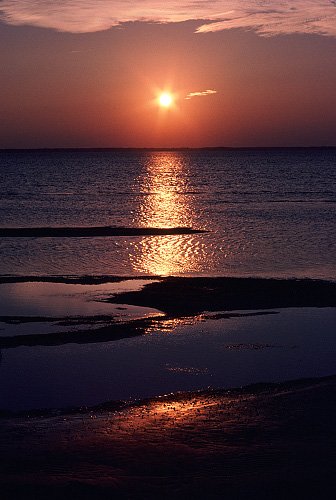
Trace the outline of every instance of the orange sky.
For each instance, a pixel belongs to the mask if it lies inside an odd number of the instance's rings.
[[[336,94],[334,90],[336,79],[336,39],[331,31],[325,36],[303,32],[294,34],[288,33],[287,23],[282,34],[275,33],[267,37],[243,26],[200,33],[196,32],[203,23],[199,21],[170,22],[165,24],[136,21],[97,31],[85,32],[85,21],[80,25],[84,32],[75,33],[61,25],[56,27],[59,31],[45,27],[13,25],[14,14],[16,24],[28,24],[18,21],[20,12],[11,11],[11,25],[6,17],[0,25],[0,45],[7,48],[1,51],[0,148],[35,147],[164,147],[235,146],[305,146],[336,145]],[[160,90],[171,90],[176,96],[173,108],[162,110],[155,100]],[[63,22],[62,18],[50,17],[53,22]],[[7,8],[16,5],[6,0]],[[185,99],[191,93],[202,93]],[[40,17],[39,24],[47,22]]]

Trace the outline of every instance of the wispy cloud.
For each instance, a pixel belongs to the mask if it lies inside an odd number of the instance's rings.
[[[0,19],[8,24],[38,26],[68,32],[79,33],[100,31],[127,22],[139,21],[161,23],[178,22],[190,20],[199,21],[198,33],[203,33],[236,28],[253,30],[264,36],[295,33],[318,34],[336,36],[336,0],[201,0],[54,0],[0,0]]]
[[[185,98],[187,100],[189,100],[195,97],[199,97],[211,95],[217,93],[217,91],[212,89],[207,89],[209,90],[202,91],[192,92],[188,94]]]

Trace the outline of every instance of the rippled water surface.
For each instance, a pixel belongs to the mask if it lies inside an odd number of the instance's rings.
[[[197,229],[205,229],[207,233],[186,235],[91,238],[0,238],[0,274],[34,275],[45,274],[177,275],[302,276],[335,279],[336,261],[335,245],[336,241],[336,149],[281,149],[275,150],[105,151],[84,151],[0,152],[0,181],[2,187],[0,205],[0,227],[80,226],[173,227],[185,226]]]

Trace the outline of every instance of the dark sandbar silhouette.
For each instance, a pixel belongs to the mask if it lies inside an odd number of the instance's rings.
[[[331,282],[320,280],[300,279],[270,279],[248,278],[199,278],[169,277],[156,282],[146,284],[142,290],[138,291],[121,293],[111,299],[112,303],[122,303],[155,308],[171,316],[195,315],[205,311],[221,311],[267,309],[293,307],[331,307],[336,306],[336,282]]]
[[[96,227],[39,227],[7,228],[0,228],[0,237],[18,238],[23,237],[27,238],[30,237],[36,238],[59,237],[63,238],[72,237],[100,237],[123,236],[149,236],[172,235],[179,235],[201,233],[206,232],[203,230],[191,228],[187,227],[159,228],[153,227],[141,227],[137,228],[129,227],[98,226]]]
[[[148,329],[160,328],[168,317],[159,315],[123,322],[115,322],[113,316],[73,317],[55,318],[8,316],[0,317],[0,321],[9,324],[38,323],[54,323],[59,326],[67,326],[72,327],[80,325],[88,325],[89,328],[77,330],[72,329],[64,332],[48,333],[26,334],[6,336],[0,336],[0,348],[5,349],[23,346],[57,346],[71,343],[82,344],[108,342],[139,336],[145,334]],[[241,313],[223,313],[215,315],[202,315],[203,320],[212,320],[259,316],[263,315],[278,314],[273,311],[259,311],[261,312]],[[165,325],[166,330],[170,327]]]

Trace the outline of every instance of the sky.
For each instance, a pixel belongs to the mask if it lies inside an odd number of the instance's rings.
[[[255,0],[32,0],[0,0],[0,148],[113,147],[195,147],[336,146],[336,1],[324,0],[261,1]],[[164,91],[173,98],[170,107],[161,106],[159,98]]]

